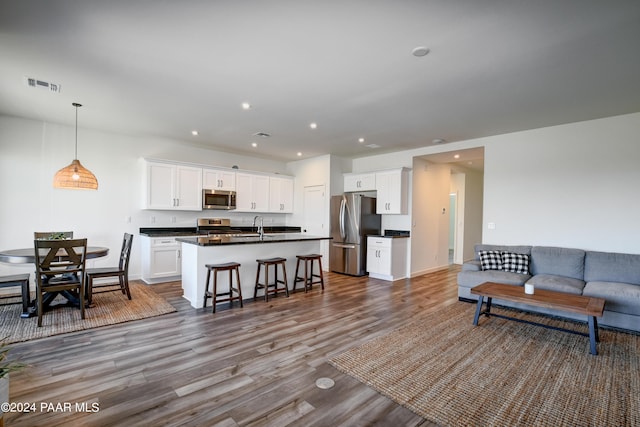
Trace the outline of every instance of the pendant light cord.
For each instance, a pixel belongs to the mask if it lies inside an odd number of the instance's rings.
[[[78,156],[77,155],[77,150],[78,130],[78,107],[82,107],[82,104],[76,103],[72,103],[76,110],[75,125],[75,158],[73,159],[77,160]]]

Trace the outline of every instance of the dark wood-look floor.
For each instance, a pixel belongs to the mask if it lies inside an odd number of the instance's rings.
[[[244,308],[227,309],[228,304],[221,304],[214,315],[209,309],[193,309],[181,296],[180,282],[154,285],[154,289],[178,309],[176,313],[129,323],[47,338],[14,345],[12,352],[33,367],[11,376],[11,401],[37,403],[36,413],[5,414],[5,423],[10,426],[61,425],[106,426],[168,425],[177,426],[369,426],[428,426],[432,424],[329,365],[328,359],[352,347],[399,327],[417,314],[436,310],[457,300],[456,274],[460,267],[453,267],[412,279],[392,282],[327,273],[324,293],[316,284],[311,292],[298,291],[290,296],[245,303]],[[72,403],[72,410],[42,412],[41,403]],[[76,412],[75,404],[99,404],[99,412]],[[334,379],[335,387],[328,389],[317,388],[315,382],[322,377]]]

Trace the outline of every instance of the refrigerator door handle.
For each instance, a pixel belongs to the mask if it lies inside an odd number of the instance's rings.
[[[334,247],[350,249],[355,249],[356,247],[356,245],[340,244],[333,244]]]
[[[341,200],[340,211],[340,215],[339,213],[340,218],[339,222],[340,228],[340,235],[343,240],[345,239],[345,222],[344,224],[345,216],[346,201],[344,198]]]

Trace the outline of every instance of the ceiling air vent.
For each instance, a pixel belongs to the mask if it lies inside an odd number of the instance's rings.
[[[29,87],[37,88],[46,90],[50,92],[59,93],[61,90],[61,85],[54,83],[49,82],[38,79],[24,76],[24,83]]]

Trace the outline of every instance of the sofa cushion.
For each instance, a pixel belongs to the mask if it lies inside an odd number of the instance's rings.
[[[619,282],[640,285],[640,255],[634,254],[613,253],[603,252],[587,251],[585,258],[585,270],[584,277],[586,282],[598,281],[607,282]]]
[[[640,316],[640,285],[616,282],[596,281],[587,282],[582,295],[604,298],[606,301],[605,306],[605,310]]]
[[[502,252],[502,269],[509,272],[525,274],[529,274],[529,255],[523,254],[514,253],[504,251],[506,252]]]
[[[479,257],[481,265],[482,270],[502,270],[502,253],[498,251],[487,250],[479,251]]]
[[[533,284],[535,288],[580,295],[582,294],[585,286],[585,282],[579,279],[553,275],[543,274],[539,274],[530,278],[526,283]]]
[[[481,271],[481,265],[479,261],[472,260],[474,261],[468,261],[464,262],[462,266],[461,271]]]
[[[534,246],[531,250],[530,270],[533,275],[545,274],[568,277],[583,280],[584,278],[584,267],[585,251],[580,249],[553,247]]]
[[[489,270],[485,271],[461,271],[457,276],[458,285],[464,287],[473,287],[486,282],[494,282],[518,286],[522,286],[531,276],[529,275],[507,272],[500,270]]]
[[[512,245],[504,245],[482,244],[476,244],[474,247],[476,259],[478,261],[480,260],[479,256],[479,252],[485,250],[489,250],[502,252],[505,251],[514,253],[518,253],[530,255],[532,246]]]

